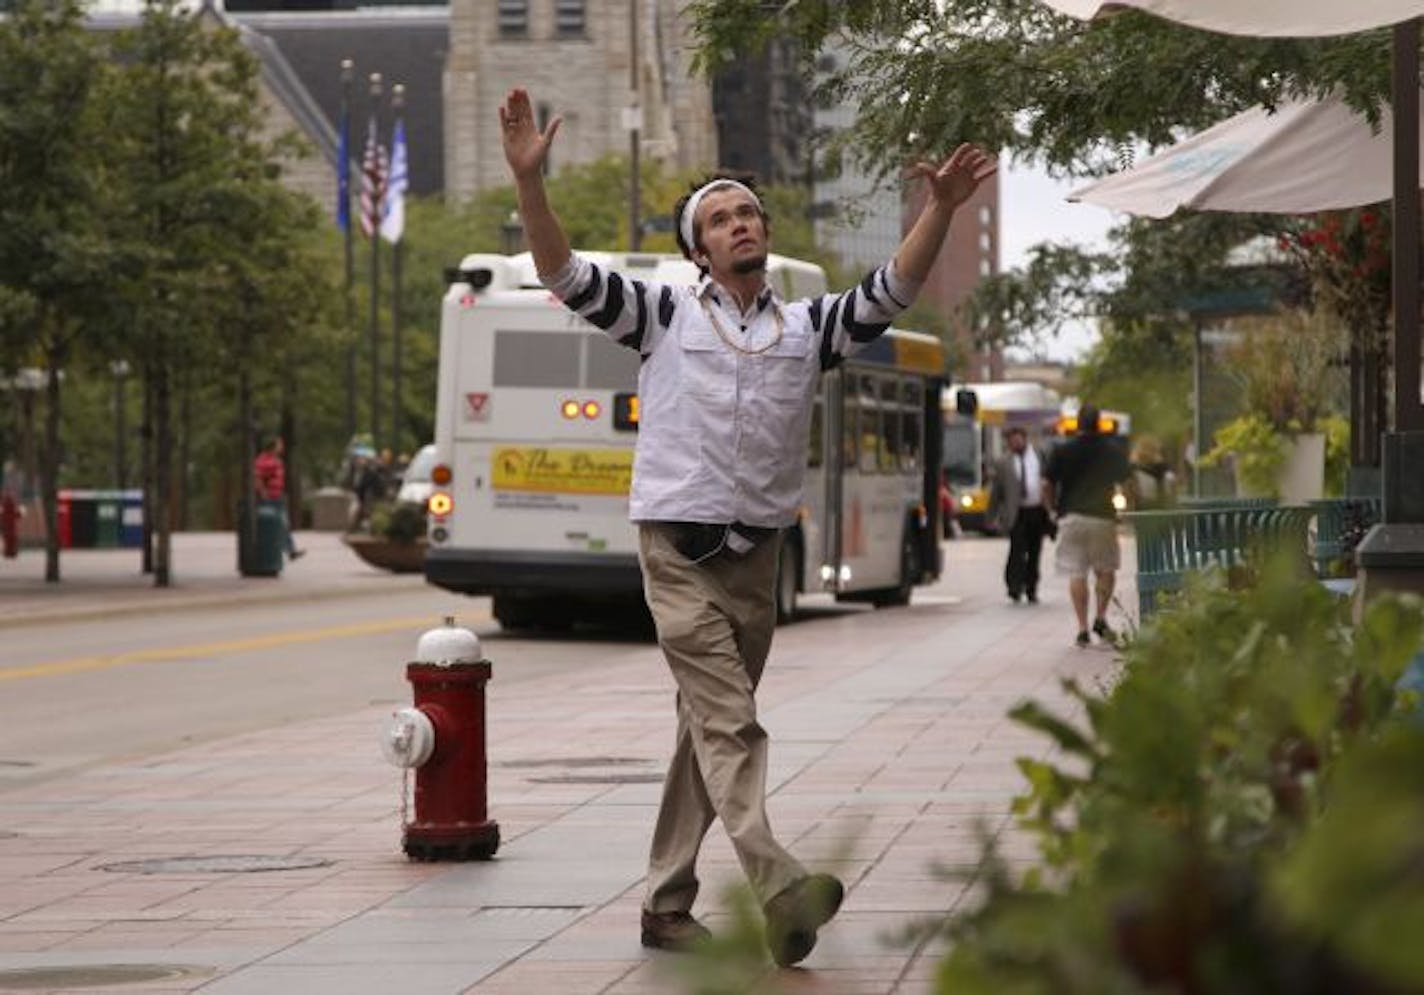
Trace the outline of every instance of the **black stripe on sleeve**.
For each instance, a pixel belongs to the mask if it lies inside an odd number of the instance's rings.
[[[901,301],[891,292],[888,280],[888,266],[882,266],[875,273],[879,280],[880,285],[885,295],[893,302],[902,309],[910,307],[910,303]]]
[[[811,300],[809,308],[809,316],[812,326],[819,331],[824,331],[822,324],[824,296],[817,296]]]
[[[884,333],[889,326],[889,322],[881,322],[863,323],[855,321],[851,314],[850,308],[846,308],[843,317],[843,323],[851,340],[857,343],[869,342]]]
[[[612,328],[622,313],[624,306],[624,292],[622,276],[615,272],[609,272],[607,279],[607,292],[604,306],[601,310],[585,316],[595,326],[606,331]]]
[[[889,326],[889,322],[875,322],[861,323],[854,318],[856,289],[842,296],[840,320],[853,342],[860,343],[868,342],[882,334]]]
[[[602,275],[600,269],[596,266],[591,266],[590,271],[591,275],[589,284],[581,290],[569,296],[564,302],[566,307],[575,312],[579,311],[595,299],[602,287]]]
[[[878,271],[873,271],[866,275],[860,284],[860,288],[868,302],[874,305],[879,305],[880,302],[876,295],[875,288],[875,278]]]
[[[670,326],[675,308],[673,294],[670,286],[664,286],[661,291],[658,308],[658,323],[665,328]]]
[[[645,284],[635,279],[631,281],[636,302],[637,316],[634,330],[618,339],[619,344],[640,351],[647,327],[647,305],[646,298],[647,288]]]

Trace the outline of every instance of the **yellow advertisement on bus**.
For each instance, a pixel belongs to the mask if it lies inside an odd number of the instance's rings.
[[[626,496],[630,488],[633,465],[633,451],[629,449],[574,449],[520,446],[498,447],[492,453],[492,486],[496,490],[593,495]]]

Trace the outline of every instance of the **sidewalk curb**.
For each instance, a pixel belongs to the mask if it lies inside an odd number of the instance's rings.
[[[377,588],[320,588],[304,591],[286,591],[278,589],[252,593],[206,593],[171,602],[135,600],[89,608],[61,606],[51,610],[42,610],[11,618],[0,617],[0,631],[65,622],[100,621],[137,612],[148,614],[174,614],[191,611],[209,610],[226,606],[271,604],[276,602],[291,603],[306,603],[391,594],[392,587]],[[421,574],[421,584],[400,584],[414,589],[427,587]],[[159,588],[146,588],[148,592],[164,590]]]

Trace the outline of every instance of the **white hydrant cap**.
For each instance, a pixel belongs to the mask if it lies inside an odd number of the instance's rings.
[[[472,631],[455,625],[454,616],[447,616],[443,625],[427,631],[419,638],[414,662],[444,666],[460,663],[477,663],[483,659],[480,641]]]
[[[380,743],[383,755],[389,763],[402,768],[416,768],[424,764],[432,754],[435,746],[435,730],[433,724],[425,713],[414,707],[403,707],[393,711],[383,725],[380,735]]]

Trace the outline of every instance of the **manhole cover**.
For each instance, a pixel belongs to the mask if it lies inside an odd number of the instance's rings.
[[[133,965],[105,965],[61,966],[0,970],[0,990],[81,989],[175,980],[210,975],[212,970],[193,966],[137,964]]]
[[[323,858],[303,856],[225,855],[159,858],[122,862],[104,865],[100,868],[107,871],[146,874],[183,873],[246,873],[308,869],[329,866],[331,861]]]
[[[532,759],[507,761],[500,764],[501,767],[519,769],[548,768],[579,768],[604,767],[646,764],[652,762],[644,758],[596,756],[583,756],[581,757]]]
[[[663,781],[663,775],[655,773],[637,773],[615,774],[571,774],[528,778],[532,783],[563,784],[644,784],[659,783]]]

